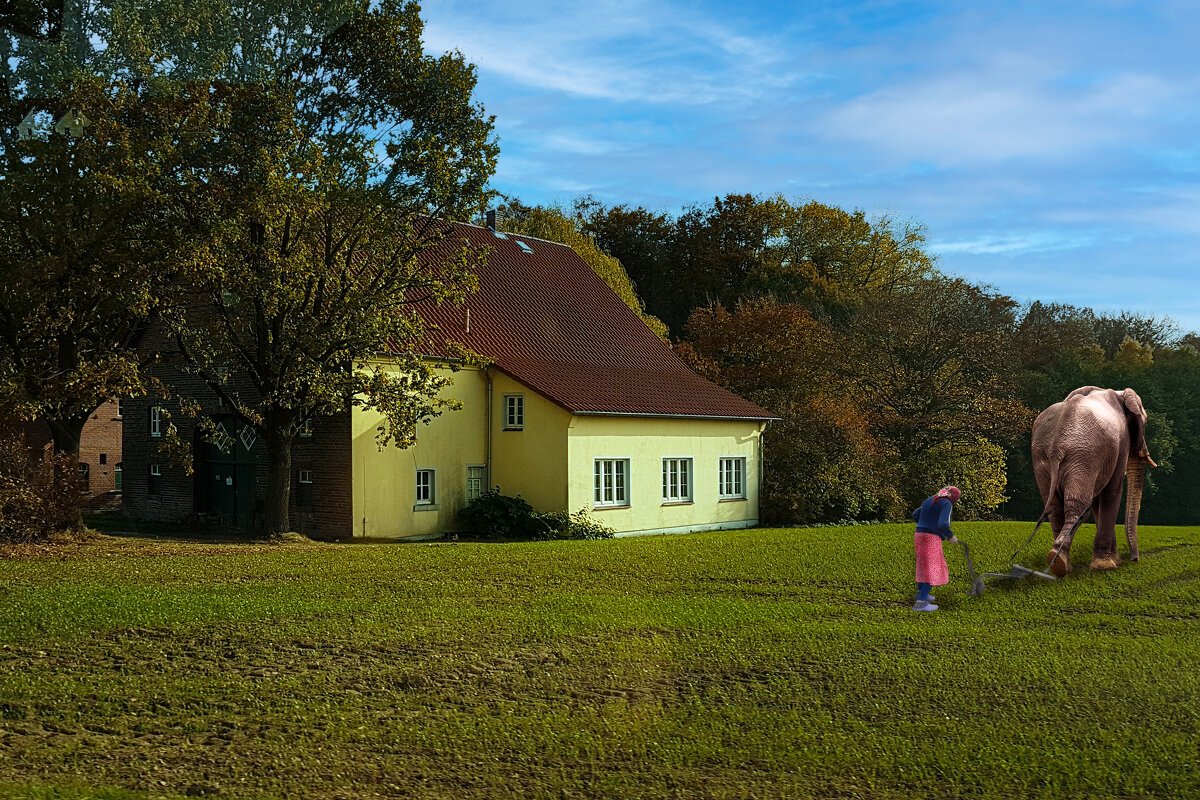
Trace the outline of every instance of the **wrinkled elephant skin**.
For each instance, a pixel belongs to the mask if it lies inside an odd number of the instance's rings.
[[[1064,400],[1045,409],[1033,423],[1032,458],[1036,478],[1054,534],[1054,544],[1046,558],[1052,572],[1060,577],[1071,571],[1070,549],[1073,536],[1089,509],[1095,518],[1096,530],[1091,570],[1115,569],[1121,562],[1117,552],[1115,526],[1121,499],[1121,487],[1128,476],[1125,528],[1131,560],[1138,561],[1137,528],[1146,465],[1155,466],[1145,443],[1146,411],[1134,389],[1119,391],[1089,386],[1072,391]]]

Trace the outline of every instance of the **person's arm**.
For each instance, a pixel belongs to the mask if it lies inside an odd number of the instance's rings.
[[[938,536],[947,541],[956,541],[954,534],[951,528],[951,517],[952,503],[945,499],[942,504],[939,504],[944,506],[939,510],[938,525],[936,532]]]
[[[911,515],[914,522],[918,522],[920,518],[922,507],[919,506]]]

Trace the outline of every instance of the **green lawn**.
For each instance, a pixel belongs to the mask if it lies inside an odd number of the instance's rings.
[[[1073,555],[1076,572],[1061,581],[990,582],[983,598],[971,598],[961,547],[947,546],[953,581],[937,590],[941,612],[913,614],[911,524],[801,530],[764,530],[599,541],[496,544],[247,545],[113,537],[28,558],[0,560],[0,797],[122,800],[195,796],[238,798],[508,797],[801,798],[1180,798],[1200,795],[1200,528],[1142,528],[1142,561],[1105,574],[1087,572],[1093,527],[1080,530]],[[982,570],[1000,571],[1031,529],[1029,523],[954,523]],[[1050,534],[1040,532],[1021,563],[1040,567]]]

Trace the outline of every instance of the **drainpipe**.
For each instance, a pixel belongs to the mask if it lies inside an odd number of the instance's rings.
[[[493,488],[492,460],[493,446],[493,383],[490,371],[490,366],[485,366],[484,371],[486,382],[486,393],[487,397],[486,406],[487,421],[486,426],[486,479],[488,484],[483,490],[488,491]]]
[[[761,525],[761,520],[762,490],[764,478],[765,458],[765,431],[768,425],[767,421],[760,423],[759,450],[759,470],[758,477],[757,508],[756,515],[758,520],[758,524]]]

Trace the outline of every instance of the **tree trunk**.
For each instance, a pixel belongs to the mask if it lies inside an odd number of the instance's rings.
[[[65,454],[71,456],[70,469],[74,471],[72,478],[78,478],[78,460],[82,431],[90,415],[86,414],[62,419],[48,419],[47,424],[50,430],[55,454]],[[69,526],[71,530],[80,531],[85,527],[82,514],[83,507],[76,504],[76,508],[68,515],[70,520]],[[55,471],[60,468],[56,460]]]
[[[291,452],[292,440],[285,432],[285,427],[275,420],[268,419],[266,433],[268,454],[267,485],[265,501],[265,532],[269,535],[277,535],[291,530],[289,513],[291,480]]]
[[[55,452],[71,454],[77,458],[79,453],[82,431],[90,415],[86,414],[60,419],[47,419],[47,424],[50,430]]]

